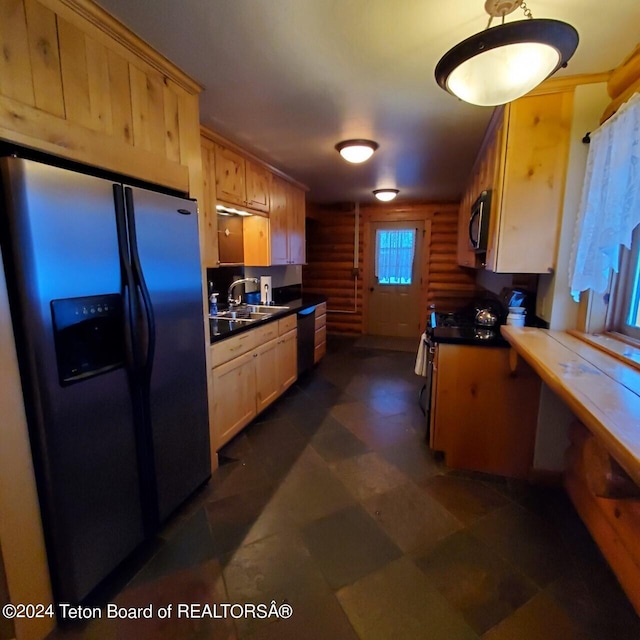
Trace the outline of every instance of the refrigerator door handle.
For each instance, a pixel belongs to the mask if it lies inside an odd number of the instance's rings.
[[[130,259],[136,291],[140,292],[145,313],[146,325],[146,348],[144,352],[144,363],[142,369],[143,378],[146,388],[150,385],[155,349],[155,320],[149,291],[146,284],[140,262],[138,250],[135,223],[135,213],[132,188],[125,186],[124,191],[125,198]]]
[[[117,236],[122,283],[123,295],[124,325],[124,333],[126,345],[125,354],[128,370],[135,373],[139,368],[134,345],[137,341],[135,336],[136,330],[136,320],[135,289],[134,278],[129,257],[129,246],[127,236],[127,224],[124,203],[124,193],[121,184],[113,184],[114,203],[115,207]]]

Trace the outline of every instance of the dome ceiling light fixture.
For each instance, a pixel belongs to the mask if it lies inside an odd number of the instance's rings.
[[[399,191],[398,189],[385,188],[383,189],[379,189],[373,190],[373,193],[377,199],[384,202],[388,202],[394,199],[398,195]]]
[[[362,163],[369,159],[378,148],[379,146],[377,142],[371,140],[361,139],[353,139],[340,142],[334,146],[344,159],[351,163],[356,164]]]
[[[526,94],[561,67],[565,67],[577,48],[579,39],[576,29],[567,23],[551,19],[534,19],[524,0],[485,0],[485,10],[490,16],[485,30],[470,37],[456,45],[441,58],[435,69],[436,80],[442,88],[466,102],[481,106],[494,106],[507,103]],[[504,24],[504,17],[522,6],[526,19]],[[503,23],[491,29],[493,18],[501,18]]]

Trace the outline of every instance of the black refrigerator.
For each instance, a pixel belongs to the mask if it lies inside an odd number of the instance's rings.
[[[80,602],[159,526],[211,474],[208,423],[203,305],[196,202],[19,157],[0,157],[2,205],[0,235],[35,468],[55,597],[58,602]]]

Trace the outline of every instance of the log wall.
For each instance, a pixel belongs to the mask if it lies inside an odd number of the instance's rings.
[[[423,252],[423,259],[427,261],[423,269],[427,282],[421,306],[421,326],[425,323],[427,306],[434,305],[439,311],[453,311],[466,303],[479,291],[475,281],[475,272],[457,266],[457,225],[458,203],[427,203],[399,204],[360,206],[358,266],[358,277],[353,276],[355,235],[354,231],[355,217],[354,205],[326,206],[309,205],[307,212],[307,265],[303,267],[303,285],[305,292],[316,293],[328,296],[327,328],[329,332],[364,334],[364,307],[367,293],[362,284],[367,275],[363,249],[367,241],[365,230],[367,223],[376,220],[422,220],[429,223],[430,230]]]

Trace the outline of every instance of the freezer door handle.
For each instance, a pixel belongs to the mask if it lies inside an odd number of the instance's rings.
[[[144,362],[141,371],[144,383],[148,387],[150,382],[155,350],[155,321],[150,293],[146,284],[140,262],[138,250],[135,223],[135,214],[133,192],[129,186],[124,188],[131,264],[136,292],[139,292],[142,299],[142,310],[144,310],[144,320],[145,326],[142,332],[145,338],[143,342],[145,346],[143,353]]]
[[[129,256],[129,246],[127,236],[127,228],[123,189],[120,184],[113,184],[114,201],[116,217],[116,224],[122,284],[122,289],[124,324],[125,350],[125,358],[129,371],[134,372],[138,370],[139,364],[135,355],[134,345],[136,341],[135,333],[136,323],[135,290],[134,279]]]

